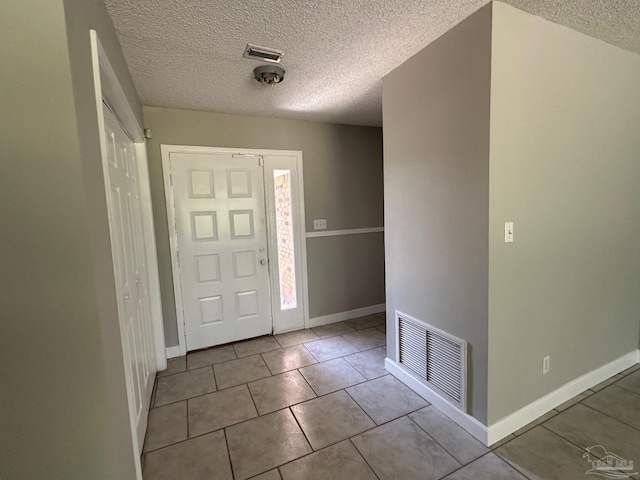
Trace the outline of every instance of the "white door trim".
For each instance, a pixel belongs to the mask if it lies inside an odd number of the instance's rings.
[[[161,145],[162,164],[164,185],[165,198],[167,213],[171,259],[173,287],[175,301],[179,356],[183,356],[187,354],[186,343],[183,301],[181,278],[178,259],[176,216],[175,211],[174,193],[172,184],[170,166],[170,153],[175,150],[165,150],[165,146]]]
[[[167,365],[158,265],[151,199],[151,194],[145,138],[142,127],[139,123],[127,99],[123,89],[95,30],[91,29],[90,35],[95,93],[100,136],[104,130],[104,121],[102,113],[102,101],[106,99],[127,132],[136,144],[141,206],[143,221],[143,232],[145,240],[146,264],[149,283],[150,309],[153,331],[155,360],[157,371],[165,370]],[[102,161],[105,179],[108,171],[104,150]]]
[[[174,290],[179,347],[180,356],[187,354],[181,282],[178,259],[176,219],[174,207],[174,194],[171,182],[170,167],[170,153],[179,153],[226,154],[265,156],[272,155],[295,156],[297,165],[299,192],[298,196],[300,216],[300,221],[298,226],[301,243],[302,287],[302,299],[304,306],[304,324],[307,329],[309,325],[307,258],[305,234],[305,222],[303,172],[302,151],[231,148],[193,146],[171,145],[161,144],[161,150],[163,174],[167,214]]]

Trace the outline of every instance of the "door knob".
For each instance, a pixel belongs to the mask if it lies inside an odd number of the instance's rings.
[[[265,265],[267,264],[267,260],[263,259],[261,261],[260,259],[260,263],[261,265]]]

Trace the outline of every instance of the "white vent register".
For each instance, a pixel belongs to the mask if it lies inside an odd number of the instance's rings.
[[[277,64],[280,63],[284,53],[283,51],[270,48],[262,47],[256,45],[248,44],[245,48],[244,52],[243,57]]]
[[[421,321],[396,311],[396,324],[398,343],[398,363],[418,377],[425,385],[456,406],[466,412],[466,372],[467,342],[453,336]]]

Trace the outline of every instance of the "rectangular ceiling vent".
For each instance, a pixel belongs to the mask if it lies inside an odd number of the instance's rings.
[[[398,340],[398,358],[401,365],[415,374],[430,388],[461,409],[466,412],[466,372],[467,342],[457,338],[436,328],[402,313],[396,311],[396,321]]]
[[[273,63],[280,63],[283,56],[285,52],[277,50],[254,45],[248,44],[245,49],[243,57]]]

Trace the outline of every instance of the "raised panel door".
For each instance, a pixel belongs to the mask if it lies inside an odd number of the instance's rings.
[[[270,333],[272,329],[267,258],[267,238],[264,199],[263,170],[256,157],[237,158],[222,154],[171,153],[170,163],[176,224],[180,286],[184,316],[187,350],[194,350]]]

